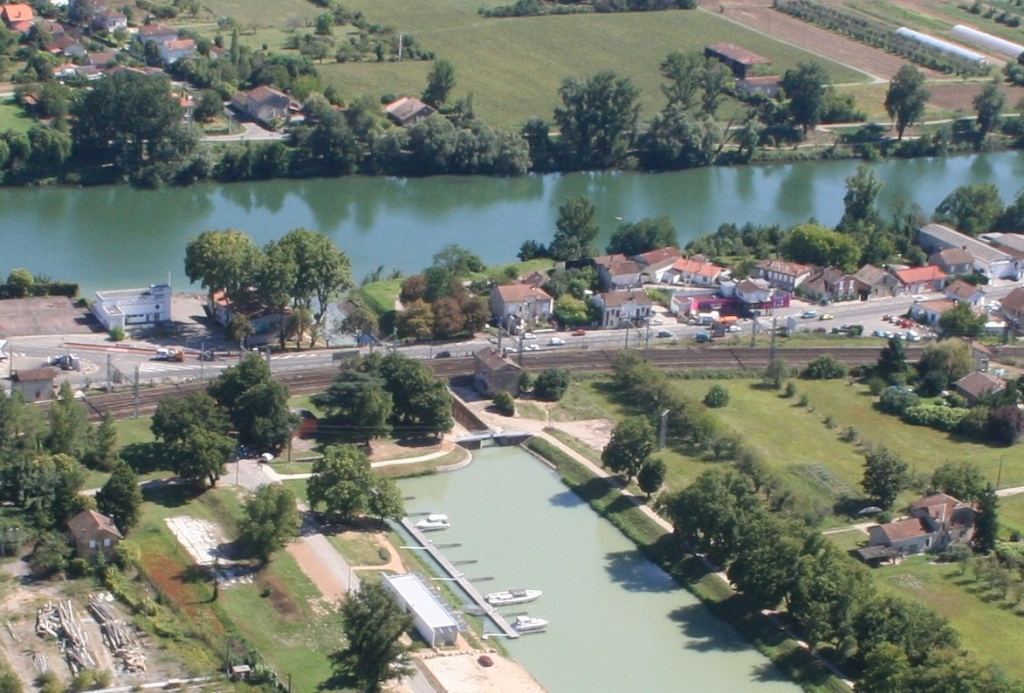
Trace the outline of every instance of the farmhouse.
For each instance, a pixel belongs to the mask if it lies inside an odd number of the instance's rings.
[[[518,365],[507,360],[493,347],[487,347],[478,351],[474,355],[475,362],[474,385],[478,392],[486,396],[492,396],[502,390],[507,391],[515,397],[520,394],[520,377],[523,371]]]
[[[909,517],[869,528],[869,541],[867,547],[856,552],[865,562],[897,558],[908,555],[940,551],[952,544],[970,541],[973,534],[976,511],[972,506],[946,494],[933,494],[910,504],[908,513]]]
[[[644,290],[630,290],[628,291],[617,291],[598,294],[591,300],[602,309],[601,326],[606,328],[610,327],[615,328],[623,326],[623,323],[635,325],[644,322],[651,314],[653,302]]]
[[[1021,271],[1021,262],[1010,254],[993,247],[982,241],[940,224],[930,223],[919,229],[917,237],[918,244],[927,252],[931,253],[950,248],[960,248],[968,252],[973,257],[973,269],[990,279],[1018,279]]]
[[[411,573],[398,575],[381,574],[384,587],[393,595],[403,611],[412,615],[414,620],[414,625],[417,631],[430,647],[441,645],[455,645],[459,631],[465,629],[465,625],[461,623],[441,600],[436,591],[428,587],[420,576]]]
[[[261,86],[246,92],[237,92],[231,100],[231,106],[239,112],[257,121],[268,123],[288,117],[291,100],[286,94],[267,86]]]
[[[732,71],[736,78],[742,80],[748,78],[750,71],[758,65],[771,65],[771,60],[730,43],[717,43],[706,47],[704,53],[706,57],[720,61]]]
[[[115,548],[123,536],[116,526],[111,518],[93,510],[85,510],[69,520],[67,524],[71,536],[76,548],[76,552],[79,557],[89,560],[101,553],[108,558],[112,556]]]
[[[402,97],[385,106],[385,113],[395,124],[404,127],[417,124],[434,114],[436,110],[419,99],[412,97]]]
[[[157,324],[171,320],[172,290],[168,284],[157,284],[144,289],[134,289],[96,292],[96,298],[92,311],[97,319],[106,330],[117,328],[124,330],[131,327]]]

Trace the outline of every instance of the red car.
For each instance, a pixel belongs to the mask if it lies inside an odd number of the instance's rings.
[[[583,336],[586,334],[586,330],[581,328],[579,329],[573,330],[571,333],[572,336]]]

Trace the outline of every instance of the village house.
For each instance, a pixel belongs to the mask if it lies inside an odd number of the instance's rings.
[[[674,263],[682,257],[678,248],[672,247],[666,247],[637,255],[632,258],[641,268],[640,281],[651,283],[663,283],[666,272],[671,269]]]
[[[100,554],[107,558],[112,558],[117,545],[123,537],[111,518],[94,510],[85,510],[72,518],[66,523],[76,549],[77,556],[90,561]]]
[[[117,53],[109,51],[102,51],[98,52],[91,52],[87,53],[88,64],[100,68],[105,68],[116,64],[117,58]]]
[[[857,299],[859,295],[859,284],[854,275],[844,272],[841,268],[827,267],[813,271],[809,277],[801,284],[799,292],[808,297],[818,300],[837,301]]]
[[[956,307],[956,301],[946,298],[927,301],[915,302],[911,307],[909,313],[910,317],[920,323],[933,327],[937,327],[941,316],[945,312]]]
[[[920,228],[917,235],[917,242],[928,254],[949,248],[959,248],[969,252],[973,259],[973,269],[990,279],[1019,279],[1023,265],[1021,260],[986,243],[941,224],[931,223]]]
[[[992,355],[992,351],[984,345],[976,341],[971,340],[969,343],[971,348],[974,367],[976,371],[984,372],[988,371]]]
[[[161,61],[166,65],[173,64],[179,60],[189,58],[195,55],[197,50],[195,41],[191,39],[175,39],[159,43],[159,50]]]
[[[601,293],[596,295],[591,300],[602,309],[601,328],[616,328],[628,325],[639,325],[645,323],[652,313],[653,302],[644,290],[630,290]]]
[[[287,308],[284,314],[264,304],[257,299],[253,290],[244,300],[233,302],[221,291],[217,291],[210,297],[204,307],[208,315],[219,325],[227,327],[235,315],[243,315],[249,320],[254,333],[245,340],[247,346],[255,346],[268,344],[278,338],[283,324],[290,312]]]
[[[156,284],[144,289],[135,289],[104,291],[97,291],[92,310],[93,314],[106,330],[118,328],[126,330],[132,327],[149,326],[171,321],[172,290],[169,284]]]
[[[777,75],[764,75],[762,76],[751,76],[738,80],[736,84],[736,89],[749,95],[761,95],[769,98],[773,98],[777,97],[781,90],[781,78]]]
[[[276,120],[288,119],[291,100],[285,93],[264,85],[246,92],[237,92],[233,97],[230,103],[231,107],[240,113],[262,123],[269,124]]]
[[[22,3],[9,3],[0,6],[0,17],[8,28],[14,29],[16,24],[27,22],[32,22],[34,18],[34,11],[30,5]]]
[[[606,265],[602,264],[597,265],[598,269],[598,280],[602,289],[607,291],[641,287],[641,266],[633,260],[624,259],[610,262]]]
[[[772,301],[774,292],[767,280],[761,279],[745,279],[736,283],[734,291],[736,297],[746,304],[764,304]]]
[[[942,551],[952,544],[969,542],[973,535],[977,511],[973,506],[941,492],[911,503],[908,512],[909,517],[870,527],[868,546],[855,552],[867,563],[894,559],[909,555]]]
[[[492,286],[489,301],[492,317],[505,327],[512,320],[519,323],[546,320],[554,311],[554,299],[542,289],[533,285],[522,283]]]
[[[87,49],[83,44],[73,37],[68,35],[64,35],[54,39],[47,47],[47,52],[56,55],[62,55],[70,58],[79,57],[87,54]]]
[[[95,9],[92,18],[92,25],[95,29],[103,31],[112,32],[122,29],[126,29],[128,24],[126,15],[115,9],[107,7]]]
[[[814,268],[808,265],[776,259],[777,260],[763,260],[755,266],[755,277],[767,280],[770,286],[792,293],[805,281],[810,277]]]
[[[33,369],[17,370],[11,376],[11,391],[20,391],[28,402],[52,399],[54,383],[57,374],[55,369],[47,367]]]
[[[38,24],[39,31],[49,34],[52,39],[56,39],[66,35],[66,29],[60,22],[49,19],[45,19]]]
[[[547,275],[538,271],[534,271],[534,272],[520,279],[519,283],[528,285],[539,288],[545,283],[546,283],[548,279]]]
[[[663,274],[663,281],[670,283],[686,284],[703,287],[707,287],[715,285],[726,269],[713,263],[692,258],[680,258]]]
[[[953,383],[953,388],[967,400],[968,404],[975,405],[986,395],[1001,391],[1007,387],[1004,380],[993,374],[985,372],[975,371]]]
[[[866,264],[853,275],[858,284],[858,290],[863,301],[870,298],[889,297],[894,296],[899,284],[898,280],[886,270],[870,264]]]
[[[161,24],[148,24],[139,28],[137,36],[142,43],[155,42],[159,44],[163,43],[167,41],[172,41],[178,39],[178,34],[176,30]]]
[[[520,394],[520,378],[523,371],[518,365],[506,359],[493,347],[487,347],[478,351],[474,355],[474,388],[484,396],[493,397],[498,391],[506,391],[516,397]]]
[[[434,108],[417,98],[411,97],[401,97],[385,106],[385,113],[387,117],[400,127],[407,127],[421,122],[437,112]]]
[[[983,287],[972,285],[965,281],[961,280],[957,280],[945,288],[944,293],[946,297],[959,303],[967,303],[974,307],[980,307],[984,306],[986,293]]]
[[[1000,310],[1003,316],[1014,324],[1018,330],[1024,325],[1024,287],[1017,287],[1000,301]]]
[[[900,284],[895,293],[899,295],[906,295],[928,293],[939,291],[945,286],[947,275],[939,267],[928,265],[921,267],[889,270]]]
[[[754,68],[759,65],[771,65],[771,60],[730,43],[716,43],[706,47],[704,51],[705,57],[719,61],[729,68],[737,79],[742,80],[747,79]]]
[[[965,248],[944,248],[929,255],[927,264],[936,266],[943,270],[949,276],[969,274],[973,272],[973,268],[974,258]]]

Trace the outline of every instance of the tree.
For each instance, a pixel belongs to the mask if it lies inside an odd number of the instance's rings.
[[[807,223],[795,226],[786,235],[780,247],[780,252],[785,258],[795,262],[806,263],[825,267],[832,266],[848,271],[853,271],[858,265],[862,249],[853,238],[816,224]]]
[[[636,127],[639,111],[639,89],[627,78],[618,78],[612,71],[605,71],[584,80],[570,78],[564,79],[558,93],[563,105],[554,110],[554,119],[561,133],[561,139],[567,163],[582,168],[605,168],[618,165],[625,161]]]
[[[173,141],[172,133],[181,121],[182,111],[178,98],[172,94],[169,79],[155,77],[131,70],[113,71],[92,85],[78,101],[72,128],[75,157],[111,165],[121,173],[135,173],[150,161],[158,143],[169,143]]]
[[[791,370],[788,364],[781,358],[778,357],[773,359],[765,370],[762,379],[766,384],[777,390],[781,388],[783,383],[791,374]]]
[[[944,337],[954,337],[977,338],[984,334],[987,318],[984,313],[975,313],[971,305],[966,302],[958,302],[954,307],[943,312],[939,319],[939,327],[942,331]]]
[[[400,311],[395,318],[395,326],[398,338],[418,340],[431,338],[433,332],[433,311],[431,305],[423,300],[417,300],[404,306],[404,310]]]
[[[479,256],[453,242],[445,246],[432,256],[432,265],[446,269],[453,277],[460,278],[465,277],[471,274],[482,272],[487,268]]]
[[[358,591],[350,593],[341,606],[342,623],[347,643],[345,647],[331,655],[332,664],[337,675],[346,687],[354,687],[362,693],[379,693],[386,681],[406,675],[411,671],[409,649],[401,643],[402,636],[413,626],[413,618],[405,612],[381,584],[363,582]]]
[[[972,101],[977,115],[977,128],[982,139],[999,125],[1002,112],[1006,102],[1006,96],[994,82],[985,85],[980,93],[976,95]]]
[[[127,534],[138,522],[140,515],[140,508],[143,498],[136,473],[128,463],[121,461],[114,468],[106,483],[96,494],[97,511],[110,517],[122,534]]]
[[[385,382],[380,375],[359,370],[359,364],[352,364],[352,367],[342,370],[324,392],[313,395],[312,402],[323,410],[331,425],[340,429],[342,438],[368,443],[373,439],[389,436],[392,428],[389,422],[393,409],[392,395],[385,390]]]
[[[208,290],[211,297],[217,292],[223,290],[231,300],[236,300],[242,297],[252,283],[256,271],[263,259],[263,254],[250,237],[241,231],[229,229],[220,231],[208,230],[188,242],[186,247],[185,272],[191,282],[200,282],[202,287]]]
[[[921,120],[931,93],[924,88],[925,75],[912,64],[905,64],[898,71],[891,81],[885,99],[884,104],[887,114],[893,119],[897,132],[900,141],[907,127]]]
[[[240,345],[244,348],[246,344],[246,340],[255,334],[255,330],[249,317],[243,313],[238,312],[232,315],[225,330],[228,339]]]
[[[239,397],[231,413],[238,433],[239,442],[256,450],[280,451],[286,446],[299,422],[297,415],[291,412],[288,405],[288,387],[279,381],[256,384]]]
[[[640,470],[643,463],[656,447],[656,436],[654,428],[645,417],[629,417],[620,421],[613,431],[609,442],[601,453],[602,464],[616,473],[623,473],[627,480],[632,479]]]
[[[793,586],[793,567],[797,564],[803,544],[803,536],[798,525],[763,511],[756,511],[750,513],[738,527],[735,559],[728,565],[728,576],[745,598],[759,609],[775,609],[790,592]]]
[[[906,693],[906,679],[910,666],[904,653],[897,645],[889,642],[882,642],[869,649],[865,647],[864,662],[865,674],[857,684],[857,691],[865,693]]]
[[[988,414],[985,428],[988,438],[997,443],[1009,446],[1018,442],[1024,435],[1024,412],[1013,404],[1007,404],[1002,406],[994,407]]]
[[[46,441],[46,447],[50,452],[68,455],[76,459],[82,458],[89,443],[91,428],[83,405],[77,400],[69,382],[65,380],[61,384],[58,394],[49,411],[49,430]]]
[[[935,219],[948,223],[964,233],[974,236],[993,230],[1005,210],[998,188],[992,183],[980,183],[960,186],[944,198],[935,211]]]
[[[788,100],[788,111],[792,120],[803,129],[804,133],[815,127],[820,121],[824,106],[829,78],[823,67],[818,62],[801,62],[796,67],[785,72],[781,81],[781,85]]]
[[[713,164],[721,148],[723,130],[709,115],[694,115],[674,105],[668,105],[664,111],[653,118],[646,132],[640,138],[640,147],[645,166],[655,169],[676,169],[704,166]]]
[[[492,402],[497,412],[505,416],[514,416],[515,412],[515,402],[513,396],[507,390],[500,390],[494,394]]]
[[[82,459],[83,463],[92,468],[110,472],[118,462],[118,455],[117,432],[113,415],[108,410],[104,415],[100,425],[91,432],[88,448]]]
[[[35,282],[32,273],[25,269],[21,268],[16,268],[11,271],[7,278],[7,286],[15,298],[22,298],[28,296]]]
[[[911,480],[908,464],[895,453],[884,447],[880,447],[865,454],[864,474],[861,483],[862,488],[874,502],[885,510],[892,508],[898,494],[909,486]]]
[[[154,436],[170,446],[185,438],[190,428],[197,427],[225,436],[230,430],[230,422],[227,411],[205,392],[191,392],[183,398],[165,398],[160,401],[152,418],[150,429]]]
[[[391,488],[395,483],[389,479],[376,477],[373,473],[366,455],[354,445],[347,444],[339,446],[330,446],[324,452],[324,456],[314,463],[312,476],[307,480],[307,495],[311,509],[317,512],[322,505],[329,521],[339,523],[350,523],[362,514],[375,510],[378,517],[385,511],[388,518],[397,519],[403,514],[401,495],[397,494],[398,504],[393,504],[397,493]],[[375,503],[373,496],[382,494],[389,504]]]
[[[940,492],[945,493],[965,502],[973,502],[978,500],[984,492],[986,480],[984,475],[976,464],[968,461],[947,461],[941,465],[934,471],[931,481],[931,488]]]
[[[548,250],[550,257],[555,260],[560,261],[580,259],[594,255],[593,242],[598,235],[599,229],[595,221],[596,208],[586,197],[580,196],[567,200],[559,206],[559,217],[556,223],[556,232]]]
[[[245,499],[242,510],[243,514],[240,524],[240,539],[250,552],[265,564],[272,554],[298,535],[301,524],[301,519],[296,506],[296,496],[292,490],[282,484],[265,484],[257,487],[255,491]]]
[[[708,391],[703,399],[703,403],[710,408],[721,408],[728,405],[730,398],[728,390],[719,384],[714,384]]]
[[[204,122],[209,122],[219,115],[224,111],[224,102],[219,92],[213,89],[203,89],[200,92],[193,108],[193,116],[197,121]]]
[[[684,110],[688,110],[698,102],[701,89],[700,75],[705,63],[705,57],[699,52],[684,53],[679,51],[675,51],[667,56],[660,66],[660,72],[665,81],[661,86],[662,92],[670,105],[677,105]]]
[[[184,480],[204,489],[207,483],[211,486],[215,486],[225,463],[232,455],[236,448],[234,440],[220,433],[193,425],[186,430],[183,437],[171,444],[169,453],[175,464],[175,473]]]
[[[666,247],[678,247],[677,231],[671,221],[666,215],[654,218],[645,218],[633,223],[623,223],[613,234],[605,251],[609,254],[622,254],[630,257]]]
[[[923,377],[933,370],[943,371],[949,382],[954,382],[968,374],[973,370],[973,357],[970,345],[965,340],[951,339],[929,344],[925,349],[917,365],[919,373]]]
[[[238,366],[232,366],[224,370],[215,380],[211,381],[207,388],[207,392],[223,407],[230,413],[234,411],[239,399],[250,389],[258,385],[271,382],[271,373],[269,364],[258,354],[249,353]]]
[[[846,192],[844,196],[844,213],[837,227],[838,230],[847,233],[863,230],[870,230],[879,226],[881,222],[879,213],[875,205],[878,196],[882,188],[882,182],[877,179],[873,170],[864,165],[860,165],[855,174],[846,179]]]
[[[291,289],[291,296],[295,308],[308,310],[312,314],[314,331],[311,337],[311,347],[327,312],[332,297],[352,287],[351,264],[347,254],[337,249],[332,240],[324,234],[299,228],[288,232],[276,245],[277,251],[289,258],[296,272]]]
[[[978,499],[978,512],[975,522],[975,527],[972,542],[974,550],[985,555],[995,548],[998,536],[998,513],[999,499],[992,484],[988,483]]]
[[[847,373],[847,368],[830,354],[824,354],[811,361],[801,374],[804,379],[836,379],[845,377]]]
[[[667,470],[665,462],[661,458],[649,457],[641,464],[637,477],[637,481],[640,488],[647,496],[648,499],[661,488],[665,481]]]
[[[548,368],[541,372],[537,377],[534,383],[534,394],[536,398],[545,401],[558,401],[563,397],[569,386],[571,378],[568,370],[559,368]]]
[[[895,376],[905,373],[907,366],[906,358],[902,341],[894,337],[888,341],[886,346],[880,352],[876,367],[876,372],[881,376],[887,380]]]
[[[440,107],[444,105],[456,83],[454,65],[449,61],[442,58],[434,61],[427,79],[427,86],[423,94],[423,100],[427,103],[436,107]]]

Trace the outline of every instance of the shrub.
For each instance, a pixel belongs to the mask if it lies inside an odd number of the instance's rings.
[[[499,413],[505,416],[513,416],[515,413],[515,403],[511,394],[505,390],[501,390],[494,395],[493,404]]]
[[[850,426],[846,428],[841,437],[842,440],[846,442],[855,443],[859,440],[859,430],[854,426]]]
[[[546,401],[559,401],[564,395],[570,383],[570,374],[567,369],[549,368],[542,372],[538,375],[534,384],[534,394],[538,399]]]
[[[927,426],[942,431],[949,432],[955,430],[960,422],[968,413],[967,409],[957,409],[945,406],[929,405],[916,405],[906,409],[902,416],[904,422],[914,425]]]
[[[521,392],[529,392],[533,389],[535,382],[534,377],[527,371],[523,371],[519,378],[519,385]]]
[[[787,382],[784,389],[784,397],[791,398],[797,394],[797,388],[793,382]]]
[[[920,403],[919,397],[911,391],[899,386],[890,386],[883,391],[879,400],[879,408],[883,411],[887,413],[900,416],[909,408],[916,406]]]
[[[115,326],[109,330],[109,336],[111,341],[118,342],[125,340],[125,330],[119,326]]]
[[[947,375],[943,372],[938,370],[934,370],[927,373],[922,380],[918,388],[918,392],[921,396],[928,397],[935,397],[939,395],[948,388],[949,381]]]
[[[803,393],[798,401],[799,405],[806,407],[810,404],[810,398],[807,393]]]
[[[801,375],[804,379],[821,379],[823,380],[844,378],[847,374],[847,370],[846,366],[838,362],[834,357],[829,354],[823,354],[810,362]]]
[[[730,397],[728,391],[720,385],[715,384],[708,390],[702,402],[709,408],[721,408],[729,405]]]
[[[60,680],[53,671],[47,671],[42,673],[37,677],[35,682],[41,693],[64,693],[64,688]]]

